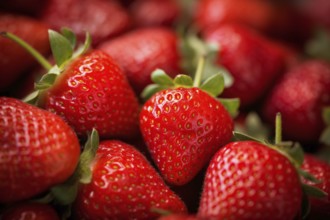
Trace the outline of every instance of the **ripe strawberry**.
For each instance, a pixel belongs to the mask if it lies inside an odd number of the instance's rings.
[[[302,169],[308,172],[314,176],[314,177],[322,182],[318,183],[314,183],[305,179],[302,179],[304,183],[312,185],[321,189],[328,194],[328,196],[324,198],[310,198],[311,206],[311,210],[310,219],[328,219],[330,216],[329,206],[330,204],[330,165],[324,161],[321,160],[310,154],[305,154],[304,159],[304,161],[302,165]],[[318,218],[315,217],[318,216]]]
[[[165,83],[172,86],[172,88],[162,90],[156,93],[144,103],[143,107],[140,113],[140,129],[154,162],[167,182],[174,185],[182,185],[188,183],[204,166],[218,149],[229,141],[232,136],[233,125],[233,121],[227,109],[213,96],[217,95],[192,86],[192,79],[184,75],[178,75],[173,81],[169,81]],[[222,82],[214,78],[208,81],[217,87],[224,83],[221,77]],[[158,80],[155,75],[159,72],[154,72],[153,77],[154,81],[164,81],[166,76],[160,75]],[[187,82],[187,83],[175,85],[175,82]],[[148,87],[153,89],[153,84]],[[160,84],[160,88],[163,88]]]
[[[287,2],[283,3],[260,0],[238,0],[234,1],[228,0],[199,0],[194,13],[194,24],[203,32],[208,29],[212,29],[228,23],[234,23],[250,27],[257,30],[270,37],[287,41],[296,45],[300,45],[310,36],[311,30],[311,25],[308,19],[300,13],[296,8]]]
[[[180,14],[180,6],[177,0],[136,0],[130,5],[129,10],[133,20],[136,27],[155,26],[170,26],[174,25],[176,21],[178,21]]]
[[[60,220],[59,216],[58,215],[53,207],[47,204],[37,203],[19,203],[5,210],[3,214],[2,215],[0,214],[1,219],[4,220],[47,220]]]
[[[316,60],[311,61],[307,61],[298,65],[287,73],[282,78],[273,89],[265,102],[262,115],[268,123],[273,123],[276,113],[280,112],[282,116],[283,126],[283,135],[288,139],[301,142],[302,143],[317,142],[325,126],[325,124],[322,119],[322,109],[326,106],[330,105],[330,67],[327,63]]]
[[[73,30],[81,41],[84,37],[87,30],[93,36],[93,46],[109,38],[119,35],[128,29],[130,25],[130,19],[127,11],[120,5],[114,1],[96,0],[49,0],[49,1],[40,17],[41,20],[49,24],[51,28],[58,31],[63,27],[67,27]]]
[[[236,142],[231,142],[216,153],[209,164],[204,182],[204,187],[201,198],[198,216],[213,219],[225,219],[229,218],[236,219],[267,219],[271,220],[280,219],[293,219],[299,212],[302,199],[302,189],[299,176],[295,168],[288,159],[280,153],[258,142],[252,141],[238,141]]]
[[[132,146],[120,141],[113,140],[111,141],[105,141],[101,142],[96,153],[96,156],[91,166],[92,176],[91,182],[87,184],[81,185],[73,210],[76,219],[155,219],[160,215],[151,209],[161,209],[170,211],[176,213],[186,213],[186,207],[179,197],[172,192],[165,184],[159,175],[156,171],[142,154]]]
[[[24,50],[14,43],[9,40],[4,38],[0,38],[0,66],[1,70],[0,77],[0,92],[4,92],[27,70],[31,68],[37,64],[33,57]],[[0,31],[6,31],[11,32],[17,35],[23,39],[41,53],[45,55],[49,53],[50,51],[46,25],[32,18],[29,18],[24,16],[8,14],[0,14]]]
[[[78,158],[80,153],[80,145],[76,136],[72,129],[59,117],[49,112],[11,98],[1,97],[0,102],[0,203],[7,203],[30,198],[48,189],[52,186],[65,180],[72,174],[78,162]]]
[[[111,55],[119,64],[123,69],[126,74],[129,81],[134,90],[138,95],[151,81],[150,77],[152,72],[153,71],[158,68],[162,69],[167,72],[171,76],[176,76],[180,71],[180,55],[178,49],[178,39],[176,35],[172,30],[164,28],[155,28],[138,29],[136,30],[109,41],[103,43],[97,48]],[[127,48],[129,48],[130,53],[127,53]]]
[[[134,137],[139,134],[138,119],[139,103],[124,74],[114,60],[107,54],[99,50],[86,51],[90,42],[88,37],[83,49],[81,49],[74,53],[72,49],[75,45],[74,34],[68,30],[64,30],[62,35],[54,31],[50,31],[50,40],[56,64],[53,68],[46,60],[41,61],[49,71],[36,85],[37,91],[30,96],[26,100],[61,116],[76,132],[79,136],[84,137],[94,128],[97,129],[102,138],[108,138],[112,137],[129,139]]]
[[[278,47],[269,40],[261,35],[246,27],[239,25],[228,25],[230,24],[221,26],[205,33],[204,38],[206,42],[215,44],[219,46],[219,50],[216,62],[218,65],[222,66],[228,70],[234,79],[234,83],[228,88],[227,87],[221,96],[230,98],[239,97],[242,108],[249,108],[256,104],[263,96],[269,87],[273,85],[274,81],[279,75],[284,65],[284,59],[286,56],[283,49]]]

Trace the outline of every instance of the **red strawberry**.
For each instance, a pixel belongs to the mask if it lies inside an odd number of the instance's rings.
[[[125,72],[130,83],[138,95],[151,81],[150,77],[152,72],[153,71],[158,68],[162,69],[172,76],[177,75],[180,71],[180,55],[178,49],[178,39],[175,33],[169,29],[161,28],[148,28],[144,29],[140,29],[136,30],[104,43],[97,48],[109,54],[118,62]],[[126,51],[129,47],[129,53]]]
[[[107,39],[122,33],[127,30],[130,25],[130,19],[127,11],[114,1],[96,0],[49,0],[41,16],[41,20],[47,23],[55,30],[59,30],[63,27],[67,27],[73,30],[77,35],[79,39],[83,39],[86,31],[92,35],[93,39],[93,44],[95,45]]]
[[[311,25],[308,19],[304,16],[293,6],[289,2],[281,3],[278,0],[273,2],[261,0],[238,0],[234,1],[230,0],[199,0],[194,13],[194,22],[197,27],[203,31],[209,29],[216,28],[224,24],[235,23],[247,26],[274,38],[289,41],[292,43],[300,45],[308,38],[311,32]]]
[[[60,220],[59,216],[58,215],[53,207],[47,204],[37,203],[19,203],[21,204],[16,204],[13,206],[5,210],[5,211],[2,215],[0,214],[1,219],[4,220],[47,220]]]
[[[85,53],[90,42],[88,37],[84,47],[76,52],[72,52],[75,45],[74,34],[66,29],[62,35],[54,31],[50,31],[50,40],[56,64],[53,68],[45,59],[41,61],[49,71],[36,85],[37,91],[30,96],[27,100],[40,106],[64,118],[67,123],[72,126],[79,136],[84,137],[94,128],[97,130],[102,138],[108,138],[113,137],[129,139],[137,136],[139,132],[138,119],[139,104],[137,99],[124,74],[114,60],[107,54],[99,50],[92,50]]]
[[[238,25],[227,25],[223,25],[210,31],[205,33],[204,39],[209,43],[214,43],[220,47],[217,59],[217,64],[226,68],[230,73],[234,79],[233,85],[226,89],[222,95],[224,97],[239,97],[242,108],[249,108],[258,102],[262,98],[269,87],[273,85],[274,81],[278,76],[284,66],[284,50],[276,46],[268,39],[248,28]]]
[[[170,26],[174,25],[179,18],[180,14],[180,6],[177,0],[136,0],[131,4],[129,8],[132,18],[134,22],[135,26],[139,27],[152,26]]]
[[[68,178],[74,171],[78,162],[80,151],[80,146],[77,138],[74,132],[61,118],[49,112],[11,98],[1,97],[0,102],[0,203],[7,203],[30,198],[48,189],[52,186],[62,182]]]
[[[252,141],[238,141],[236,142],[231,142],[216,153],[209,164],[204,183],[204,187],[201,198],[198,216],[213,219],[267,219],[272,220],[293,219],[299,212],[302,199],[302,189],[299,176],[295,168],[288,159],[280,153],[260,143]]]
[[[182,185],[188,183],[204,166],[218,149],[229,141],[232,136],[233,125],[233,121],[229,113],[221,103],[213,97],[215,94],[208,93],[196,87],[192,87],[192,79],[184,75],[178,75],[173,82],[188,82],[187,84],[173,84],[172,88],[163,90],[154,94],[144,105],[140,113],[140,129],[153,159],[164,178],[169,183],[175,185]],[[210,82],[217,86],[221,84],[217,79],[213,78]],[[165,77],[160,74],[159,81],[164,81]],[[155,72],[153,79],[157,81],[159,80],[154,76],[159,73]],[[166,82],[167,86],[171,81]],[[152,84],[149,88],[153,88]]]
[[[310,154],[305,154],[304,161],[302,165],[302,169],[310,173],[317,179],[321,181],[320,183],[314,183],[310,181],[303,179],[303,182],[307,184],[312,185],[319,188],[328,194],[328,196],[324,198],[310,198],[311,206],[311,210],[310,219],[326,219],[330,218],[330,212],[329,208],[330,204],[330,165],[324,161],[321,160]],[[315,217],[318,216],[318,218]]]
[[[86,135],[86,131],[90,131],[94,128],[98,130],[102,138],[108,137],[131,138],[136,136],[138,132],[138,102],[124,75],[115,62],[110,56],[99,50],[94,50],[80,57],[69,65],[52,87],[43,93],[42,107],[63,117],[74,129],[80,135]]]
[[[330,105],[330,67],[327,63],[320,61],[315,60],[305,62],[297,66],[283,76],[283,77],[272,90],[265,103],[263,109],[263,116],[268,123],[273,123],[276,113],[280,112],[282,116],[283,130],[283,135],[288,139],[305,143],[310,142],[317,142],[325,126],[325,124],[322,119],[322,110],[325,106]]]
[[[153,208],[167,210],[176,213],[186,213],[186,208],[183,202],[165,184],[159,175],[142,154],[132,146],[119,141],[114,140],[112,141],[105,141],[101,142],[96,153],[96,156],[91,166],[92,175],[92,179],[89,184],[81,185],[74,207],[74,212],[77,219],[156,219],[159,215],[157,212],[152,210]]]
[[[0,38],[0,66],[1,70],[0,77],[0,92],[4,92],[27,70],[31,68],[37,64],[33,57],[24,50],[14,43],[9,40],[4,38]],[[22,38],[37,50],[44,55],[48,54],[50,50],[47,32],[47,26],[44,24],[32,18],[16,15],[4,14],[0,14],[0,32],[6,31],[11,32]]]

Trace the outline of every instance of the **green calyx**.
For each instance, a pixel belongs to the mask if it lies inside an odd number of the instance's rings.
[[[84,44],[80,46],[75,50],[77,41],[76,36],[70,29],[63,28],[60,33],[53,30],[48,31],[51,50],[55,61],[55,65],[53,65],[36,50],[27,43],[17,36],[11,33],[7,32],[1,32],[1,35],[15,42],[23,48],[33,56],[47,71],[47,73],[43,75],[39,81],[35,83],[35,91],[28,95],[24,100],[26,102],[32,104],[37,105],[42,92],[47,89],[51,87],[55,82],[57,78],[65,69],[67,64],[72,60],[83,54],[90,48],[91,42],[91,37],[89,33],[86,33],[86,38]]]
[[[69,205],[73,203],[77,195],[78,189],[80,184],[87,184],[91,182],[92,176],[91,165],[95,157],[99,144],[99,136],[97,131],[95,129],[89,134],[88,139],[85,144],[83,151],[80,156],[78,164],[73,174],[64,182],[55,186],[50,189],[50,193],[46,195],[46,197],[37,201],[46,203],[53,202],[59,205],[65,206]]]
[[[231,115],[231,116],[235,117],[237,114],[239,106],[239,99],[231,99],[217,98],[223,91],[225,87],[224,78],[222,73],[217,73],[212,75],[208,78],[201,82],[202,75],[204,70],[204,65],[205,59],[201,58],[195,74],[195,78],[193,80],[191,76],[183,74],[179,74],[174,78],[172,78],[162,70],[160,69],[155,70],[151,75],[151,79],[153,83],[149,85],[142,91],[141,96],[144,101],[148,100],[151,96],[160,91],[166,89],[173,89],[182,87],[186,88],[190,88],[195,87],[207,92],[210,96],[215,98],[220,101]]]

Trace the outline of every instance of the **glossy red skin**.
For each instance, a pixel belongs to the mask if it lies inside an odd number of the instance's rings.
[[[121,36],[115,39],[105,42],[97,48],[111,55],[119,64],[123,69],[126,74],[129,81],[138,96],[147,85],[151,83],[151,73],[158,68],[163,69],[166,73],[172,77],[180,73],[180,62],[181,58],[178,49],[178,39],[176,35],[172,30],[164,28],[150,27],[151,28],[139,29]]]
[[[0,77],[0,92],[6,92],[10,86],[14,84],[17,80],[23,74],[29,69],[37,65],[37,61],[24,49],[16,43],[6,38],[1,36],[0,39],[0,70],[1,68]],[[50,51],[48,36],[48,27],[44,24],[32,18],[27,17],[19,15],[7,14],[0,14],[0,30],[10,32],[18,36],[28,43],[38,51],[44,55],[48,54]]]
[[[49,0],[49,1],[40,17],[41,20],[49,24],[53,28],[51,29],[59,30],[64,27],[69,27],[77,35],[80,40],[85,40],[86,30],[91,34],[93,41],[93,45],[96,45],[101,42],[125,32],[130,26],[130,18],[127,11],[115,1],[93,0]]]
[[[30,198],[48,189],[52,186],[62,182],[68,178],[74,171],[78,162],[80,151],[80,145],[77,137],[71,128],[59,117],[49,112],[27,104],[13,98],[0,97],[0,104],[0,196],[0,203],[8,203]]]
[[[0,216],[2,220],[54,220],[60,220],[59,216],[58,215],[53,207],[47,204],[37,203],[20,203],[22,204],[17,204],[5,210],[4,214]]]
[[[136,0],[131,4],[129,8],[132,19],[136,27],[157,26],[172,26],[177,21],[179,17],[181,12],[180,7],[178,2],[174,0]]]
[[[214,43],[219,46],[220,49],[216,63],[226,68],[230,73],[234,79],[233,85],[225,89],[221,96],[229,98],[240,98],[240,108],[250,108],[260,100],[274,83],[274,80],[280,75],[285,62],[282,48],[278,48],[268,39],[248,28],[240,25],[226,24],[204,34],[205,42]]]
[[[98,131],[101,138],[121,138],[125,139],[134,138],[139,132],[138,122],[139,104],[137,99],[124,74],[111,57],[107,54],[98,50],[93,50],[73,61],[59,77],[53,86],[45,92],[42,105],[44,108],[64,118],[67,123],[72,126],[79,136],[85,136],[94,128]]]
[[[204,182],[204,187],[198,212],[198,216],[213,219],[225,219],[229,218],[236,219],[267,219],[272,220],[293,219],[299,213],[302,196],[302,190],[299,177],[295,168],[288,159],[278,152],[260,143],[251,141],[243,141],[239,142],[232,142],[225,146],[216,153],[210,162],[207,170]]]
[[[183,214],[168,214],[170,215],[165,215],[157,219],[160,220],[204,220],[202,219],[207,220],[203,218],[198,218],[198,217],[192,214],[191,215]]]
[[[314,60],[310,60],[296,66],[287,73],[282,78],[273,89],[269,95],[263,107],[262,114],[266,122],[273,124],[275,120],[276,113],[280,111],[282,120],[282,131],[285,139],[289,140],[298,141],[302,143],[314,142],[318,142],[319,137],[325,126],[325,125],[322,119],[322,108],[330,104],[330,66],[325,62]]]
[[[330,217],[330,209],[329,211],[330,203],[330,165],[327,163],[310,154],[305,154],[304,157],[304,161],[302,165],[302,169],[308,172],[314,176],[314,177],[323,182],[317,184],[307,180],[303,179],[304,184],[305,183],[319,188],[328,194],[329,195],[324,198],[320,199],[310,197],[311,207],[311,215],[310,213],[311,218],[309,219],[313,219],[313,216],[322,216],[324,220]]]
[[[232,119],[221,103],[198,88],[178,88],[165,90],[157,93],[146,102],[143,107],[140,114],[140,128],[146,144],[155,163],[166,181],[171,184],[176,185],[183,185],[189,182],[202,169],[217,150],[229,141],[232,136],[233,124]]]
[[[172,192],[146,158],[136,149],[132,146],[116,140],[111,141],[103,141],[98,148],[96,157],[91,167],[93,175],[91,183],[81,186],[74,208],[75,218],[80,219],[154,219],[160,216],[159,213],[152,211],[152,207],[170,211],[174,213],[186,213],[186,207],[179,197]]]

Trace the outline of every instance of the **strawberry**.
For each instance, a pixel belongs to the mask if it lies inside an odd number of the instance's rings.
[[[7,203],[30,198],[49,189],[50,187],[67,179],[73,172],[77,165],[80,152],[80,146],[77,136],[69,126],[59,117],[49,112],[22,102],[13,98],[1,97],[0,102],[0,203]]]
[[[143,93],[144,94],[150,89],[155,90],[159,86],[160,91],[151,96],[144,104],[140,113],[140,129],[147,146],[154,161],[164,178],[169,183],[175,185],[183,185],[192,180],[208,161],[213,154],[222,146],[228,142],[232,136],[233,122],[231,116],[223,104],[214,98],[222,90],[223,84],[223,77],[219,74],[206,81],[198,89],[198,83],[193,83],[191,78],[186,75],[177,75],[173,80],[161,70],[154,72],[152,75],[154,82],[162,82],[163,85],[149,85]],[[169,85],[170,88],[164,89],[165,85]],[[200,75],[199,72],[195,75]]]
[[[151,81],[150,77],[152,72],[157,68],[163,69],[171,76],[177,75],[180,71],[180,59],[181,59],[178,48],[178,38],[172,30],[164,28],[150,27],[151,28],[140,29],[130,32],[115,39],[105,42],[97,48],[111,55],[119,64],[123,69],[131,85],[137,94],[140,94],[141,92]],[[131,51],[127,54],[127,48]]]
[[[249,0],[238,0],[234,1],[228,0],[200,0],[197,4],[196,8],[193,14],[194,16],[194,24],[203,32],[208,29],[212,29],[228,23],[234,23],[250,27],[270,37],[290,42],[301,47],[304,40],[305,42],[310,35],[311,31],[311,25],[308,19],[303,15],[293,6],[289,2],[281,3],[279,1]]]
[[[96,0],[49,0],[42,13],[39,18],[50,25],[52,29],[59,31],[63,27],[67,27],[73,30],[81,41],[84,37],[86,31],[90,32],[93,38],[93,44],[96,45],[106,39],[119,35],[128,29],[130,25],[130,18],[127,11],[120,5],[114,1]]]
[[[288,139],[301,142],[306,145],[308,143],[317,143],[325,126],[325,124],[322,119],[322,109],[325,107],[330,105],[330,66],[325,62],[317,60],[313,60],[304,62],[296,66],[283,76],[283,77],[272,90],[264,104],[262,111],[262,114],[265,121],[269,123],[273,123],[276,113],[281,112],[283,124],[283,135]]]
[[[157,219],[160,220],[203,220],[203,218],[198,218],[198,217],[194,215],[182,214],[169,214],[167,215],[161,216],[161,217]]]
[[[57,32],[50,30],[50,41],[56,64],[53,68],[46,60],[39,61],[50,71],[42,77],[35,87],[38,89],[25,100],[29,102],[37,105],[61,116],[75,131],[80,137],[84,137],[94,128],[98,130],[102,138],[114,137],[127,139],[135,137],[139,133],[138,120],[139,103],[124,74],[114,60],[107,54],[99,50],[93,50],[87,51],[90,44],[90,39],[88,36],[84,46],[74,53],[75,40],[73,33],[65,28],[62,35]],[[8,33],[6,37],[10,37]]]
[[[100,143],[96,152],[96,156],[91,165],[92,178],[90,183],[81,185],[73,209],[74,214],[77,219],[154,219],[160,215],[154,210],[160,209],[167,210],[176,213],[186,213],[186,207],[179,197],[172,192],[165,184],[161,177],[142,154],[132,146],[120,141],[112,140],[105,140]]]
[[[53,207],[47,204],[38,203],[34,203],[30,202],[32,203],[20,203],[6,209],[2,215],[0,214],[1,219],[4,220],[18,220],[16,219],[25,220],[46,220],[44,219],[51,220],[60,220],[59,216],[58,215]]]
[[[179,18],[180,14],[180,6],[177,0],[136,0],[130,5],[129,10],[133,20],[136,27],[155,26],[173,26]]]
[[[235,80],[229,88],[226,88],[222,96],[231,98],[236,97],[240,98],[241,108],[250,108],[263,98],[263,96],[269,87],[273,85],[274,81],[279,75],[284,67],[285,56],[282,48],[278,47],[271,41],[261,35],[246,27],[239,25],[227,24],[215,28],[211,31],[205,32],[204,38],[206,42],[215,44],[220,48],[216,60],[217,64],[227,69]]]
[[[24,50],[14,43],[9,40],[4,38],[0,38],[0,66],[1,70],[0,77],[0,92],[6,92],[11,85],[27,70],[31,68],[37,64],[33,57]],[[23,39],[27,42],[37,50],[44,55],[47,55],[50,51],[47,30],[47,26],[44,24],[34,19],[25,16],[9,14],[5,14],[1,13],[0,16],[0,31],[6,31],[11,32],[17,35]],[[16,64],[19,62],[19,65]]]
[[[305,154],[304,159],[304,161],[302,165],[302,169],[309,172],[310,173],[321,182],[317,183],[316,183],[303,179],[304,183],[312,185],[319,188],[328,194],[328,196],[324,198],[321,199],[317,198],[310,198],[311,206],[311,211],[310,218],[316,220],[316,216],[320,216],[317,219],[326,219],[330,217],[329,205],[330,203],[330,165],[324,161],[323,161],[315,156],[310,154]]]
[[[222,148],[217,152],[209,163],[204,182],[204,186],[197,216],[212,219],[267,219],[271,220],[278,219],[293,219],[299,212],[302,199],[302,189],[299,176],[295,168],[287,157],[275,150],[261,143],[254,141],[236,141],[228,144]]]

